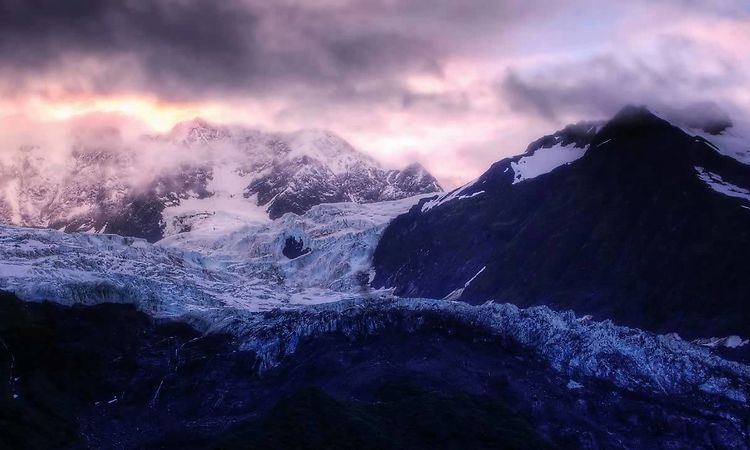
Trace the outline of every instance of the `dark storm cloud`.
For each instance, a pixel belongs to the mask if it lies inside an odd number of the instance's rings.
[[[362,101],[373,97],[412,106],[415,94],[403,85],[403,75],[413,73],[441,74],[443,62],[453,56],[481,56],[481,51],[501,45],[505,34],[525,23],[532,23],[540,10],[549,15],[565,6],[557,0],[353,0],[347,1],[239,0],[0,0],[0,85],[9,94],[19,94],[35,80],[47,76],[65,91],[105,94],[143,91],[178,100],[241,95],[271,96],[280,91],[294,90],[296,95],[313,96],[339,102]],[[455,99],[439,99],[433,103],[455,105]]]
[[[287,0],[0,0],[0,80],[7,94],[23,92],[24,87],[47,75],[66,90],[106,93],[149,91],[165,97],[186,99],[216,95],[270,95],[282,89],[314,90],[314,95],[343,101],[386,93],[386,98],[407,98],[411,93],[402,84],[403,74],[418,72],[440,74],[445,60],[452,57],[490,58],[499,49],[505,48],[505,36],[518,29],[535,29],[545,20],[570,10],[589,10],[593,0],[398,0],[303,1]],[[661,0],[657,3],[736,14],[747,8],[737,1]],[[509,89],[519,89],[519,98],[533,95],[537,87],[521,85],[522,79],[508,78]],[[549,109],[544,103],[552,100],[539,100],[539,107]]]
[[[267,2],[268,5],[236,1],[185,0],[147,1],[141,0],[1,0],[0,5],[0,69],[18,84],[27,76],[46,72],[59,75],[61,70],[75,81],[83,78],[87,88],[104,93],[124,88],[150,90],[169,96],[199,96],[206,93],[229,92],[249,92],[261,94],[280,85],[298,83],[320,87],[335,87],[363,76],[376,77],[407,69],[439,71],[435,50],[428,41],[394,30],[360,27],[337,19],[341,11],[327,8],[304,9],[299,5]],[[75,68],[77,61],[84,63],[79,69]]]
[[[51,0],[3,0],[0,4],[0,54],[3,70],[14,74],[21,79],[25,76],[62,70],[65,63],[76,63],[87,58],[106,68],[109,64],[120,59],[137,65],[119,65],[118,70],[83,75],[91,75],[90,88],[102,91],[116,89],[129,78],[136,76],[135,71],[143,71],[151,81],[170,89],[171,78],[177,75],[186,81],[194,83],[222,83],[244,71],[246,59],[235,57],[253,51],[253,31],[257,24],[256,18],[247,12],[236,8],[217,6],[222,2],[147,2],[84,0],[61,1]]]
[[[511,70],[498,85],[500,94],[516,111],[538,115],[552,122],[557,122],[566,114],[574,113],[595,117],[608,116],[628,102],[635,102],[666,84],[666,80],[658,74],[649,70],[641,71],[624,67],[613,57],[602,57],[571,66],[549,68],[554,74],[546,71],[543,76],[523,76]]]

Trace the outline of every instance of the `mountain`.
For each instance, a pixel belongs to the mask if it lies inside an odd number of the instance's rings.
[[[110,133],[79,141],[68,159],[45,157],[40,148],[27,148],[13,156],[4,193],[12,194],[5,213],[47,226],[68,221],[98,233],[68,233],[55,229],[0,225],[0,431],[0,448],[85,448],[409,448],[743,448],[746,444],[750,373],[742,335],[748,233],[747,166],[732,158],[744,153],[729,129],[684,132],[643,109],[629,108],[607,123],[579,123],[532,143],[525,154],[498,162],[478,180],[447,194],[426,193],[392,201],[378,201],[439,187],[418,165],[399,172],[385,171],[324,131],[271,134],[189,121],[166,135],[141,138],[142,150]],[[551,305],[523,308],[503,302],[507,299]],[[272,220],[271,208],[299,208]],[[390,287],[400,294],[433,295],[443,299],[396,297]],[[640,322],[665,335],[621,325]],[[158,242],[112,233],[136,232]]]
[[[735,158],[750,154],[722,146],[726,142],[738,143],[729,129],[712,129],[716,134],[674,126],[643,108],[627,107],[606,123],[580,123],[532,143],[524,154],[497,162],[478,179],[450,193],[427,199],[390,223],[374,254],[374,287],[393,287],[398,295],[456,299],[472,303],[511,302],[521,306],[546,305],[659,332],[677,332],[689,337],[750,335],[750,191],[750,167]]]
[[[153,242],[171,234],[187,231],[196,221],[219,214],[238,226],[250,220],[261,221],[278,218],[287,213],[301,214],[318,204],[348,201],[367,203],[399,199],[442,190],[436,180],[421,165],[413,164],[402,170],[387,170],[330,132],[311,129],[293,133],[267,133],[239,127],[215,126],[201,119],[179,123],[168,134],[141,137],[133,142],[123,138],[115,128],[75,133],[65,154],[51,155],[48,149],[30,146],[14,151],[0,163],[0,223],[78,231],[105,232],[144,238]]]
[[[275,219],[288,212],[302,214],[316,204],[344,202],[369,203],[401,199],[419,194],[435,192],[442,190],[436,180],[418,163],[410,165],[403,170],[384,170],[373,160],[357,153],[351,146],[331,133],[313,130],[283,135],[283,156],[274,160],[267,171],[252,181],[244,195],[257,195],[259,205],[266,205],[270,218]]]

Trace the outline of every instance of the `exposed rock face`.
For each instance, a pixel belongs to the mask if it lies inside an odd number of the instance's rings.
[[[0,164],[0,223],[78,231],[107,232],[143,238],[154,242],[175,229],[180,230],[186,214],[213,213],[217,211],[258,210],[258,214],[275,219],[286,213],[302,214],[317,204],[350,201],[365,203],[400,199],[419,194],[441,191],[438,182],[420,165],[412,165],[401,171],[384,169],[376,162],[330,132],[309,130],[292,133],[265,133],[245,128],[218,126],[198,119],[178,125],[167,135],[144,137],[134,143],[123,139],[116,130],[76,137],[67,154],[49,155],[49,149],[34,147],[20,149]]]
[[[393,287],[398,295],[459,299],[476,304],[491,300],[526,306],[542,304],[661,332],[676,331],[687,337],[750,335],[750,310],[747,303],[750,278],[750,168],[704,138],[692,135],[642,109],[628,107],[606,124],[584,124],[567,128],[532,144],[524,155],[499,161],[475,181],[455,191],[421,203],[389,224],[374,256],[375,287]]]
[[[290,259],[294,259],[304,255],[310,252],[310,249],[305,246],[303,241],[294,237],[288,237],[285,242],[282,252],[283,255]]]
[[[608,123],[579,123],[532,143],[525,154],[498,162],[476,181],[439,197],[428,193],[440,188],[420,166],[386,172],[327,132],[270,134],[193,122],[180,125],[167,136],[149,138],[160,146],[167,142],[196,158],[133,185],[136,151],[80,149],[73,153],[75,173],[56,169],[34,149],[26,150],[3,179],[0,214],[45,226],[134,234],[157,242],[108,234],[65,233],[55,230],[0,226],[0,290],[0,306],[0,447],[170,448],[277,448],[286,446],[420,449],[444,445],[460,448],[745,448],[749,439],[750,366],[720,358],[717,353],[739,358],[747,342],[748,250],[750,246],[750,169],[704,136],[688,134],[641,109],[628,108]],[[395,297],[381,286],[395,286],[397,293],[446,297],[441,300]],[[658,335],[619,323],[683,334]],[[597,318],[559,310],[569,307]],[[426,195],[390,201],[418,191]]]

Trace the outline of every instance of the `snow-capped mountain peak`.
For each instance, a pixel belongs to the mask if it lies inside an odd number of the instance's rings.
[[[654,115],[647,108],[627,107],[606,123],[568,127],[533,143],[525,153],[498,161],[479,178],[451,192],[423,202],[390,223],[374,255],[375,286],[395,288],[398,295],[443,298],[460,290],[459,298],[470,302],[511,301],[523,306],[545,304],[611,318],[633,325],[695,334],[748,335],[747,314],[741,314],[748,287],[745,266],[750,253],[750,168],[709,140],[731,132],[732,127],[705,138]],[[704,307],[710,297],[711,308]]]
[[[286,143],[290,151],[287,155],[287,159],[292,160],[300,158],[310,158],[323,164],[335,174],[339,175],[351,170],[359,165],[364,165],[379,168],[380,164],[370,157],[357,151],[347,142],[332,132],[316,129],[307,129],[284,134],[279,134],[279,138]]]
[[[243,127],[218,125],[200,118],[179,123],[167,134],[144,137],[134,142],[126,142],[114,129],[103,133],[82,131],[80,138],[60,162],[48,160],[45,148],[17,150],[0,165],[0,223],[62,229],[69,231],[100,231],[145,238],[154,242],[167,234],[188,230],[207,217],[225,217],[220,223],[238,226],[249,220],[262,222],[290,213],[302,214],[316,204],[349,201],[364,203],[399,199],[440,190],[437,181],[424,170],[409,168],[405,171],[383,169],[378,163],[329,131],[311,129],[288,133],[269,133]]]

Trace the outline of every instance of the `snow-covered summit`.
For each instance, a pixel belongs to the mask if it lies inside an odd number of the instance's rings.
[[[603,127],[603,122],[580,122],[568,126],[552,134],[544,136],[531,143],[523,153],[509,157],[497,162],[484,174],[452,191],[440,195],[422,205],[421,212],[426,212],[438,206],[457,200],[467,199],[484,194],[488,188],[497,183],[505,185],[514,185],[548,173],[562,166],[572,163],[584,156],[589,149],[596,134]]]
[[[331,132],[320,130],[305,130],[288,133],[272,133],[236,126],[219,125],[197,118],[177,125],[165,135],[143,137],[133,142],[110,130],[105,133],[79,133],[68,152],[51,154],[47,148],[4,149],[11,156],[0,162],[0,223],[81,231],[105,232],[141,237],[155,242],[167,233],[185,231],[185,222],[192,222],[198,216],[231,215],[240,221],[261,221],[277,218],[288,212],[301,214],[318,204],[350,201],[365,203],[399,199],[440,190],[438,182],[424,170],[387,170]]]
[[[286,157],[291,160],[299,158],[309,158],[324,163],[334,174],[339,175],[355,169],[359,165],[365,165],[370,167],[379,168],[380,164],[370,157],[355,150],[349,143],[330,131],[315,129],[304,129],[296,132],[277,134],[278,139],[285,143],[290,150]]]
[[[423,212],[451,201],[468,198],[484,193],[489,186],[497,183],[514,185],[537,178],[563,166],[571,164],[583,157],[590,149],[605,149],[613,140],[608,138],[597,138],[608,122],[604,121],[583,121],[568,126],[534,141],[521,153],[498,161],[485,173],[476,179],[452,191],[440,195],[422,206]],[[695,119],[695,112],[691,117],[672,114],[653,113],[645,107],[627,106],[618,116],[628,115],[657,117],[669,125],[678,128],[699,142],[705,142],[717,153],[731,158],[745,165],[750,165],[750,124],[738,123],[716,113],[700,120]],[[695,167],[697,176],[715,191],[726,195],[750,199],[750,181],[736,185],[723,180],[720,174],[707,173],[703,167]]]
[[[169,140],[191,144],[199,142],[205,143],[224,138],[229,137],[230,133],[227,127],[216,126],[211,124],[206,120],[199,117],[194,118],[194,119],[177,123],[166,136]]]

